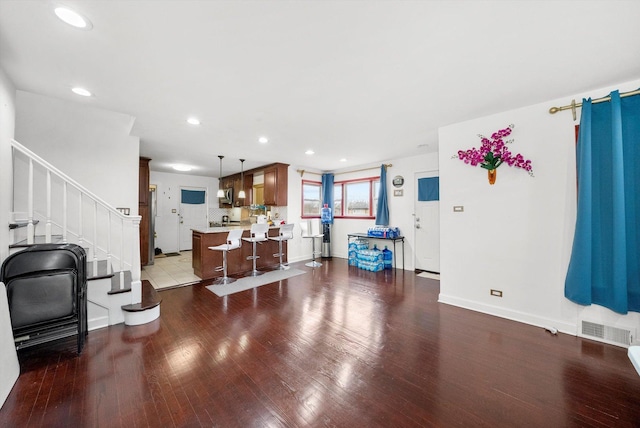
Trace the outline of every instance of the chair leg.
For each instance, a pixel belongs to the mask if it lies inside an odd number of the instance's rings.
[[[322,266],[322,263],[317,262],[315,259],[316,252],[315,249],[315,242],[316,238],[314,237],[315,238],[311,238],[312,242],[312,261],[304,265],[311,267],[318,267]]]
[[[258,272],[256,263],[257,261],[257,244],[254,240],[253,245],[253,257],[252,255],[253,263],[253,268],[252,272],[248,275],[246,276],[250,276],[255,277],[263,274],[264,272],[259,271]]]
[[[234,278],[229,278],[227,275],[227,255],[228,251],[222,251],[223,255],[223,277],[219,278],[213,283],[216,285],[224,284],[228,284],[236,281],[236,279]]]
[[[290,267],[284,264],[282,259],[283,257],[282,240],[279,240],[279,264],[278,269],[281,270],[288,270],[289,268]]]

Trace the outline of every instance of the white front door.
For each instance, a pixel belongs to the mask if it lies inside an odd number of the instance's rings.
[[[426,179],[433,179],[438,177],[438,171],[424,172],[416,173],[415,178],[415,194],[414,198],[415,204],[414,216],[415,258],[415,269],[438,273],[440,272],[439,220],[439,200],[433,200],[435,196],[432,192],[424,192],[425,187],[432,187],[438,183],[434,180],[423,180]],[[419,192],[422,188],[423,192]]]
[[[206,188],[185,188],[181,187],[181,194],[180,213],[179,217],[180,221],[179,228],[179,251],[190,250],[192,249],[192,229],[197,229],[202,230],[208,228],[207,219]],[[204,198],[203,203],[185,203],[182,190],[200,192],[204,192]]]

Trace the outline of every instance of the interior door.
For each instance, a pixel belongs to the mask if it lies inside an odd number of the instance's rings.
[[[438,273],[440,272],[440,251],[439,232],[440,228],[439,219],[439,182],[438,171],[424,172],[416,173],[415,178],[415,200],[414,220],[415,254],[415,269]]]
[[[181,198],[179,218],[179,251],[192,250],[192,229],[204,230],[208,227],[207,220],[206,188],[187,188],[181,187]]]

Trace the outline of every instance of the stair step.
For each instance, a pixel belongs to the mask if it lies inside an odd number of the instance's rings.
[[[131,291],[131,286],[132,278],[131,271],[126,270],[128,271],[124,271],[124,285],[121,289],[120,284],[120,273],[115,273],[111,279],[112,284],[111,291],[108,292],[109,295],[122,293]]]
[[[20,221],[16,221],[9,224],[9,228],[10,230],[20,228],[27,227],[29,224],[28,220],[18,220]],[[40,220],[33,220],[32,222],[34,226],[38,224]]]
[[[93,261],[87,261],[87,268],[86,266],[87,278],[89,281],[94,280],[113,277],[115,273],[114,272],[108,273],[108,264],[106,260],[98,260],[97,262]],[[97,272],[94,276],[94,265],[97,264]]]
[[[27,239],[9,245],[9,248],[26,248],[36,244],[43,244],[47,243],[44,235],[38,235],[34,237],[34,243],[29,245]],[[51,235],[51,243],[63,243],[63,239],[62,235]]]
[[[162,300],[157,292],[148,280],[142,280],[142,298],[140,303],[135,304],[123,305],[122,308],[124,311],[131,312],[138,312],[143,311],[154,308],[160,304]]]

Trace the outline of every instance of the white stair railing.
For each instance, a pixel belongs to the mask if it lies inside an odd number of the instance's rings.
[[[139,216],[128,216],[119,211],[85,188],[70,177],[16,141],[12,139],[13,181],[13,213],[21,212],[26,218],[19,219],[27,222],[27,244],[34,244],[36,224],[42,221],[46,227],[41,239],[46,243],[56,242],[75,243],[87,249],[87,260],[107,260],[109,272],[130,270],[133,282],[140,282]],[[139,302],[140,296],[132,296],[132,303]],[[120,287],[124,286],[124,273],[121,273]]]

